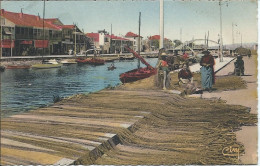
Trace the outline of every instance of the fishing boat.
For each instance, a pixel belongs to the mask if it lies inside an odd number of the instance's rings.
[[[0,72],[4,72],[5,71],[5,67],[4,66],[0,66]]]
[[[32,66],[30,65],[9,65],[5,68],[8,69],[28,69]]]
[[[34,69],[44,69],[55,68],[59,68],[63,65],[62,64],[57,62],[57,60],[53,59],[49,60],[45,60],[41,63],[43,64],[37,64],[30,66]]]
[[[83,64],[98,65],[104,65],[105,61],[106,60],[100,59],[94,57],[92,58],[77,58],[76,61],[78,64]]]
[[[138,60],[138,68],[127,72],[125,73],[120,74],[120,81],[123,83],[133,82],[142,79],[147,78],[151,76],[156,74],[157,73],[157,69],[152,67],[150,64],[145,61],[143,57],[140,56],[140,34],[141,16],[141,11],[139,14],[139,35],[138,53],[131,49],[126,46],[125,47],[129,52],[133,53],[134,57],[136,57]],[[148,67],[140,68],[140,67],[140,61]]]
[[[148,67],[140,68],[138,68],[124,73],[120,74],[120,81],[123,83],[133,82],[142,79],[147,78],[151,76],[156,74],[157,73],[157,69],[152,67],[149,63],[148,63],[137,53],[131,49],[127,47],[124,47],[128,50],[137,58],[144,64]]]

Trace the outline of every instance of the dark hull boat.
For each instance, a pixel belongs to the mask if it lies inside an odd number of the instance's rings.
[[[8,69],[28,69],[32,66],[30,65],[9,65],[5,68]]]
[[[5,67],[4,66],[0,66],[0,72],[4,72],[5,71]]]
[[[86,59],[82,58],[78,58],[77,60],[76,58],[76,62],[79,64],[83,64],[98,65],[104,65],[105,61],[103,59],[91,58],[84,58]]]
[[[157,73],[157,69],[152,67],[151,65],[144,60],[141,56],[131,49],[127,47],[124,48],[128,49],[131,53],[132,52],[135,57],[139,59],[140,59],[141,62],[147,66],[148,67],[135,69],[121,74],[120,75],[120,80],[122,83],[126,83],[136,81],[142,79],[147,78],[151,76],[156,74]]]

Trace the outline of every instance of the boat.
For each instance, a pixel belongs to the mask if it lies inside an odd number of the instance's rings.
[[[140,59],[141,62],[147,66],[147,67],[142,68],[138,68],[124,73],[120,74],[120,81],[123,83],[133,82],[142,79],[147,78],[151,76],[156,74],[157,73],[157,69],[152,67],[151,65],[144,60],[141,56],[131,49],[127,47],[124,47],[128,50],[137,58]]]
[[[0,72],[4,72],[5,71],[5,67],[4,66],[0,66]]]
[[[113,70],[117,68],[112,64],[112,65],[108,67],[107,66],[108,70]]]
[[[55,68],[59,68],[63,65],[59,63],[58,64],[57,60],[53,59],[49,60],[45,60],[41,63],[43,64],[37,64],[30,66],[34,69],[44,69]]]
[[[32,66],[30,65],[9,65],[5,68],[8,69],[28,69]]]
[[[63,60],[59,62],[64,65],[69,65],[76,64],[78,63],[74,60]]]
[[[119,58],[120,62],[122,60],[134,60],[136,58],[133,56],[120,56]]]
[[[78,64],[83,64],[98,65],[104,65],[105,61],[106,60],[100,59],[94,57],[92,58],[77,58],[76,61]]]

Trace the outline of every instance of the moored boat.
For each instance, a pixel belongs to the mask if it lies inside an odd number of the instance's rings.
[[[5,68],[8,69],[28,69],[32,66],[30,65],[9,65]]]
[[[37,64],[30,66],[34,69],[44,69],[55,68],[59,68],[63,65],[59,63],[54,59],[50,59],[52,60],[46,60],[42,62],[44,63],[40,64]]]
[[[0,66],[0,72],[4,72],[5,71],[5,67],[4,66]]]
[[[69,65],[76,64],[78,63],[74,60],[63,60],[59,62],[64,65]]]
[[[144,60],[141,56],[131,49],[127,47],[124,48],[128,49],[131,53],[132,52],[135,57],[139,59],[140,59],[141,62],[147,66],[147,67],[142,68],[138,68],[124,73],[120,74],[120,80],[122,83],[126,83],[136,81],[142,79],[147,78],[151,76],[156,74],[157,73],[157,69],[152,67],[151,65]]]
[[[106,60],[95,58],[77,58],[76,61],[78,64],[83,64],[98,65],[104,65],[105,61]]]

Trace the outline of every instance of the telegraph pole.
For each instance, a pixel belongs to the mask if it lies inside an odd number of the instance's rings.
[[[223,46],[222,31],[222,11],[221,4],[221,0],[219,1],[220,11],[220,55],[219,56],[220,62],[223,62]]]
[[[160,0],[160,44],[159,48],[162,49],[160,48],[164,48],[164,0]]]
[[[74,49],[74,54],[76,57],[76,22],[74,26],[75,26],[74,30],[75,28],[75,36]]]
[[[1,43],[0,48],[1,46],[0,53],[0,58],[2,58],[2,15],[0,15],[0,25],[1,39],[0,37],[1,42],[0,43]],[[1,5],[1,0],[0,1],[0,12],[2,10]]]
[[[232,44],[234,47],[234,24],[232,22]]]

